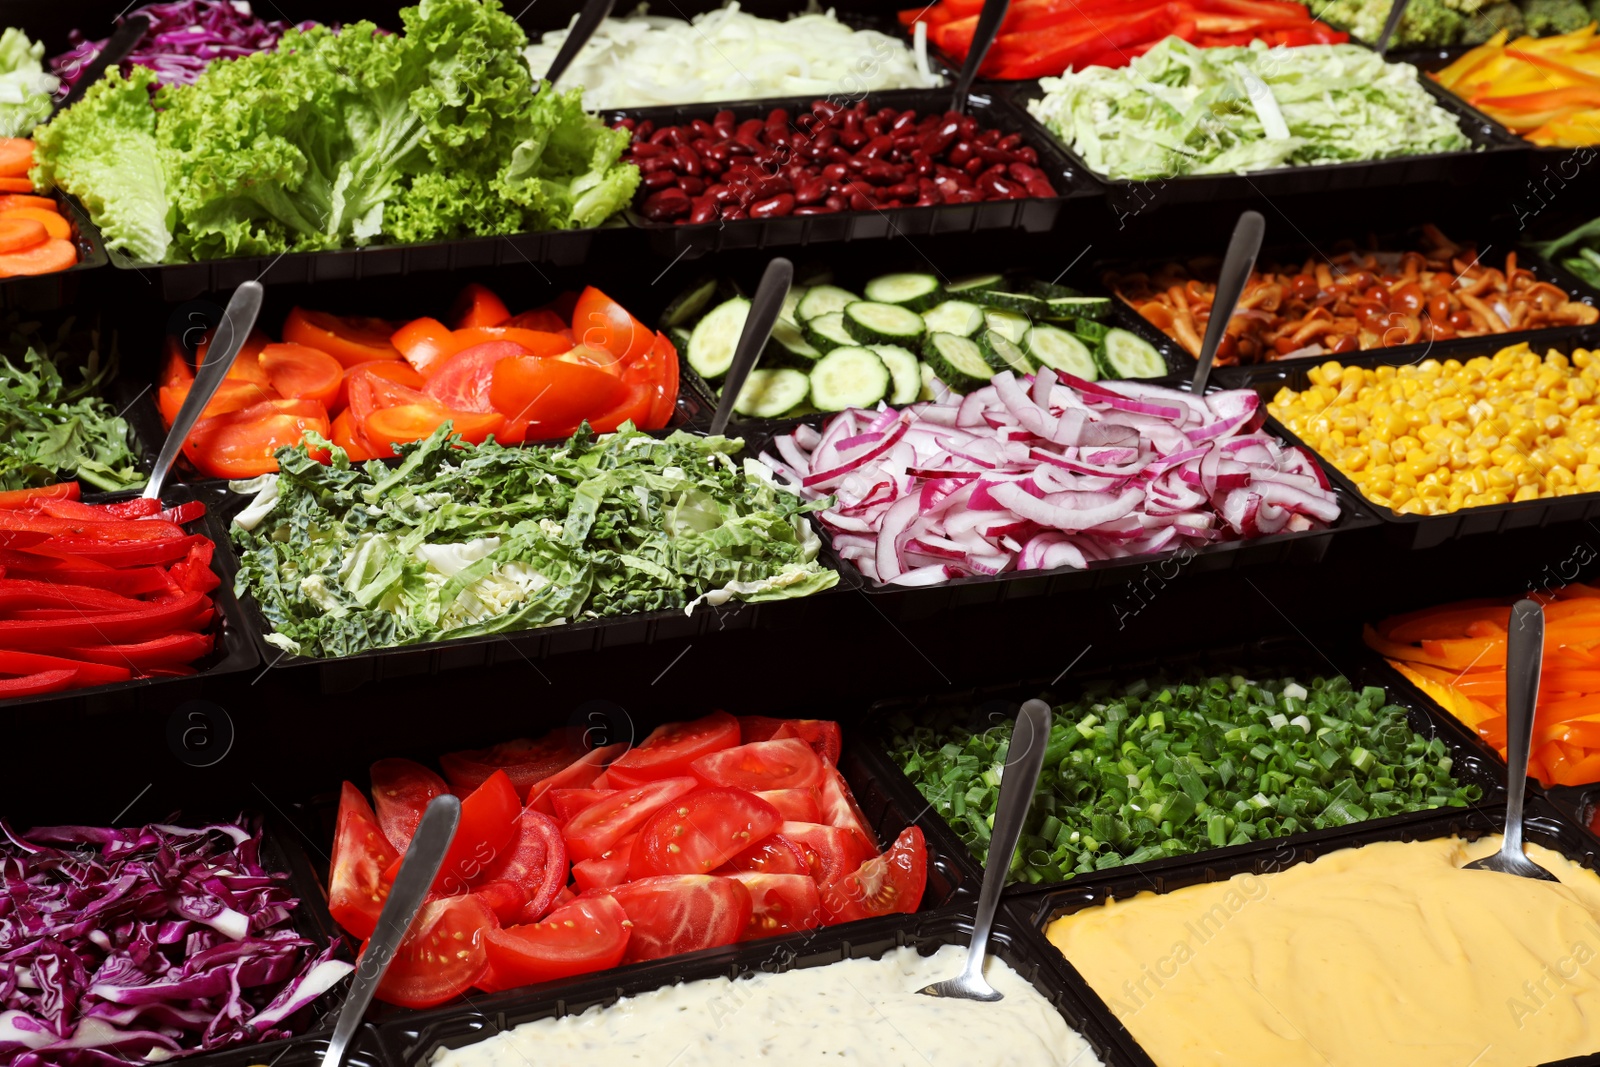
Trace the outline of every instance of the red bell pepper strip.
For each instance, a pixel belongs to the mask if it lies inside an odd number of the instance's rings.
[[[162,511],[160,502],[142,497],[135,497],[128,500],[101,506],[107,515],[115,518],[132,519],[158,514]]]
[[[198,673],[196,668],[189,666],[156,667],[142,673],[147,677],[191,677]]]
[[[149,593],[180,592],[161,567],[146,566],[115,568],[77,558],[69,559],[18,552],[0,550],[0,568],[6,576],[92,587],[131,597]]]
[[[0,529],[0,549],[17,550],[31,548],[51,539],[50,535],[43,532],[11,530]]]
[[[149,565],[166,565],[185,558],[193,545],[209,540],[202,535],[198,534],[144,542],[99,542],[87,538],[59,537],[50,540],[49,544],[40,546],[37,551],[73,554],[93,561],[121,567]],[[4,545],[3,534],[7,531],[0,531],[0,547],[16,547]]]
[[[52,499],[78,500],[80,493],[79,482],[69,481],[44,487],[0,492],[0,509],[12,509],[26,506],[37,500]]]
[[[66,656],[96,664],[119,665],[145,673],[153,668],[183,666],[202,658],[212,651],[214,640],[211,634],[191,632],[178,632],[138,643],[111,645],[72,646],[62,649]],[[4,661],[0,660],[0,670]]]
[[[75,669],[59,669],[35,673],[16,678],[0,679],[0,698],[12,698],[37,695],[65,690],[79,684],[80,672]]]
[[[191,592],[148,603],[142,602],[139,610],[57,620],[0,620],[0,648],[21,649],[57,649],[68,646],[92,646],[111,643],[146,641],[185,624],[203,607],[210,609],[209,597]]]
[[[7,650],[0,650],[0,674],[27,675],[56,670],[68,670],[77,671],[79,675],[78,682],[84,685],[112,684],[132,678],[132,668],[119,663],[89,662],[36,653]]]
[[[161,520],[181,527],[204,516],[206,512],[206,505],[199,501],[188,501],[158,512]]]
[[[187,556],[170,567],[167,574],[182,591],[208,592],[220,585],[220,577],[210,568],[214,552],[214,544],[207,540],[191,547]]]
[[[84,586],[69,585],[48,581],[35,581],[12,577],[0,578],[0,612],[37,608],[62,608],[77,609],[79,613],[134,611],[143,607],[145,603],[106,590]]]
[[[96,518],[57,518],[39,513],[0,509],[0,529],[43,533],[55,537],[72,537],[115,542],[155,541],[185,536],[181,527],[156,519],[131,520]]]

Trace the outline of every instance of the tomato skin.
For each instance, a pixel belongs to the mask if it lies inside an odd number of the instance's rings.
[[[378,448],[369,441],[356,423],[351,410],[345,409],[334,419],[331,427],[330,438],[333,444],[343,449],[351,463],[361,463],[381,456]],[[392,449],[383,450],[392,454]]]
[[[372,936],[390,885],[382,880],[382,873],[399,855],[381,830],[372,808],[356,786],[346,780],[342,785],[330,866],[329,909],[334,920],[354,937],[363,940]]]
[[[748,925],[753,905],[747,888],[732,878],[704,875],[672,875],[633,880],[611,891],[633,925],[623,962],[648,960],[735,943]]]
[[[413,403],[378,408],[362,422],[362,428],[369,439],[378,447],[398,445],[426,439],[447,421],[451,423],[453,433],[474,444],[480,444],[505,425],[505,418],[497,413],[481,414],[450,410],[430,400],[425,403]]]
[[[382,319],[342,316],[295,307],[286,318],[282,332],[284,342],[299,344],[325,352],[347,367],[371,360],[399,360],[402,356],[390,340],[396,331],[395,324]]]
[[[229,478],[246,478],[278,471],[275,454],[278,449],[299,444],[307,431],[314,431],[326,438],[332,429],[325,409],[314,401],[273,399],[197,422],[183,444],[183,452],[197,470],[210,477]]]
[[[487,880],[473,889],[472,894],[488,906],[502,925],[519,921],[519,916],[527,901],[527,895],[521,886],[508,880]]]
[[[688,775],[690,764],[700,757],[739,744],[739,721],[725,712],[716,711],[695,721],[666,724],[655,729],[637,746],[609,766],[606,772],[611,784],[620,787],[632,787],[653,780]]]
[[[505,856],[514,836],[522,807],[508,775],[501,769],[491,775],[480,787],[462,800],[458,827],[432,886],[433,892],[455,894],[467,892],[471,884],[483,878],[492,865]]]
[[[579,811],[562,829],[570,855],[575,861],[600,857],[611,849],[624,837],[636,830],[664,805],[690,792],[699,785],[694,778],[687,777],[664,779],[637,787],[619,791]]]
[[[826,766],[820,787],[823,821],[830,825],[851,831],[869,844],[877,839],[842,776],[834,766]]]
[[[812,861],[812,877],[822,886],[838,881],[857,869],[863,863],[877,854],[869,842],[850,830],[824,825],[785,822],[778,831],[785,837],[808,850],[808,860]]]
[[[490,399],[494,368],[502,360],[529,355],[522,346],[508,341],[491,341],[464,348],[434,366],[422,389],[423,393],[446,407],[456,410],[486,413],[497,410]]]
[[[680,371],[677,351],[667,336],[658,333],[650,349],[623,368],[622,379],[628,385],[647,384],[651,391],[651,405],[649,411],[639,423],[639,428],[647,430],[663,429],[669,424],[675,411],[680,384]]]
[[[603,893],[582,897],[551,913],[545,922],[488,931],[485,939],[489,963],[489,981],[479,981],[480,988],[494,992],[616,967],[622,960],[631,936],[626,913],[614,897]]]
[[[691,763],[691,773],[705,784],[752,791],[808,788],[821,784],[824,767],[822,761],[808,744],[797,738],[779,738],[772,740],[739,745],[703,756]]]
[[[202,411],[200,418],[205,419],[250,407],[279,397],[278,393],[269,387],[265,389],[253,382],[224,379]],[[192,379],[160,387],[158,391],[158,406],[164,426],[169,429],[175,421],[192,387]]]
[[[542,357],[554,357],[567,352],[575,346],[562,334],[500,326],[466,328],[453,331],[453,341],[457,353],[479,345],[491,343],[514,343],[531,355]]]
[[[521,313],[512,317],[499,325],[515,328],[527,329],[542,332],[559,333],[569,328],[568,322],[555,312],[546,308],[542,308]]]
[[[572,316],[572,330],[580,343],[612,352],[625,365],[648,351],[655,342],[655,334],[630,314],[622,306],[595,287],[585,287],[578,298]]]
[[[711,872],[774,832],[783,821],[776,808],[749,792],[730,788],[704,788],[685,795],[661,807],[642,827],[629,870],[630,878],[677,874],[701,874]]]
[[[903,831],[888,852],[865,861],[857,870],[841,879],[821,882],[821,900],[828,925],[896,913],[915,913],[925,889],[927,859],[924,838],[920,828],[913,826]]]
[[[821,794],[816,787],[755,791],[755,795],[775,807],[785,821],[806,822],[823,822]]]
[[[816,854],[779,832],[770,835],[731,859],[715,873],[726,874],[749,871],[771,874],[801,874],[811,877],[813,871],[818,865]]]
[[[619,404],[607,411],[588,419],[592,430],[597,433],[611,433],[630,421],[637,428],[641,428],[648,417],[653,387],[646,383],[629,386],[627,394]]]
[[[401,355],[404,361],[421,374],[425,374],[459,351],[459,344],[451,329],[430,316],[409,321],[392,335],[391,343]]]
[[[315,401],[329,408],[335,403],[343,383],[344,368],[334,358],[318,350],[295,344],[268,344],[260,353],[259,364],[274,389],[282,396]]]
[[[583,754],[565,730],[557,730],[537,740],[521,738],[499,743],[485,749],[458,751],[444,754],[439,761],[444,776],[458,795],[464,795],[476,789],[497,770],[504,770],[524,802],[533,785],[568,766]]]
[[[524,808],[518,817],[511,841],[483,871],[483,881],[505,880],[519,886],[525,894],[524,903],[513,921],[532,922],[542,918],[551,908],[556,897],[565,885],[568,868],[566,847],[558,825],[548,816],[531,808]]]
[[[828,765],[836,766],[842,751],[842,732],[838,722],[827,720],[799,719],[784,720],[773,735],[773,738],[796,737],[807,742]]]
[[[377,822],[388,840],[397,851],[403,852],[409,845],[428,803],[435,797],[449,792],[447,785],[439,776],[425,766],[404,758],[388,758],[376,762],[369,768]]]
[[[496,294],[481,284],[471,283],[463,289],[452,308],[451,317],[458,328],[501,325],[511,317],[508,308]]]
[[[435,1006],[462,994],[478,981],[487,966],[486,933],[498,929],[498,922],[489,906],[475,895],[461,895],[427,901],[394,956],[377,992],[378,999],[403,1007],[417,1009]]]
[[[494,363],[486,398],[492,409],[500,412],[513,422],[528,421],[535,437],[550,436],[551,431],[577,425],[582,419],[606,412],[628,395],[628,388],[617,378],[587,364],[543,357],[522,355]]]
[[[813,929],[823,924],[824,915],[821,898],[817,885],[810,877],[803,874],[771,874],[755,872],[741,872],[730,876],[745,886],[752,899],[752,914],[740,940],[748,940]]]
[[[600,857],[583,860],[573,865],[571,871],[573,881],[581,892],[609,889],[628,881],[631,858],[640,835],[635,833],[625,837]]]
[[[557,789],[586,787],[596,782],[609,761],[616,759],[626,750],[627,744],[619,743],[591,750],[563,769],[535,783],[529,788],[526,800],[529,807],[553,817],[555,813],[549,794]]]
[[[619,790],[590,788],[561,788],[550,791],[550,799],[555,811],[555,819],[561,823],[567,822],[586,808],[616,794]]]

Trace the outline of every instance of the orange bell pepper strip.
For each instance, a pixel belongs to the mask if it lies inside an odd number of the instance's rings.
[[[1488,667],[1504,665],[1506,654],[1506,638],[1502,636],[1495,638],[1469,638],[1445,640],[1426,640],[1421,643],[1423,651],[1440,659],[1440,665],[1465,671],[1475,666]]]

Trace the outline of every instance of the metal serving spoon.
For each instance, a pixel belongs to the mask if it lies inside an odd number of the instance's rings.
[[[614,7],[615,0],[588,0],[568,34],[546,74],[545,79],[553,89],[562,75]]]
[[[1002,890],[1042,768],[1049,735],[1052,710],[1044,701],[1035,699],[1024,703],[1018,714],[1002,775],[993,832],[990,842],[967,961],[961,975],[928,986],[918,991],[923,994],[993,1002],[1004,996],[990,986],[982,974],[986,950]]]
[[[1233,232],[1218,279],[1210,317],[1199,355],[1192,385],[1192,392],[1199,397],[1204,394],[1215,355],[1253,268],[1264,237],[1264,217],[1252,209],[1241,214]],[[1227,313],[1218,313],[1225,308]]]
[[[1002,25],[1009,6],[1009,0],[986,0],[979,15],[970,49],[953,87],[950,110],[965,115],[970,91],[979,70]]]
[[[1538,880],[1559,881],[1554,876],[1528,858],[1523,851],[1523,815],[1529,754],[1541,673],[1544,638],[1544,621],[1541,606],[1531,599],[1523,599],[1512,606],[1508,627],[1506,678],[1507,734],[1507,811],[1501,849],[1496,853],[1468,864],[1463,869],[1495,871]]]
[[[1398,29],[1409,0],[1393,0],[1390,10],[1378,39],[1374,45],[1374,49],[1381,56],[1385,56]]]
[[[385,972],[418,913],[442,865],[459,823],[462,802],[452,794],[443,794],[430,801],[402,861],[402,865],[382,909],[374,933],[358,959],[348,995],[344,1001],[320,1067],[340,1067]]]
[[[755,366],[769,339],[793,280],[793,264],[784,257],[776,257],[769,262],[754,296],[730,366],[724,378],[721,396],[709,427],[709,436],[720,436],[725,430],[746,379]]]
[[[264,289],[258,281],[248,281],[238,287],[224,312],[223,318],[207,351],[207,358],[200,367],[155,462],[153,471],[142,493],[143,498],[159,500],[164,483],[181,451],[182,444],[229,371],[253,329],[264,299]]]

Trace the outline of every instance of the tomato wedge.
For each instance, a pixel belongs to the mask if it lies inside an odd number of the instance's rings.
[[[544,916],[565,884],[568,869],[566,848],[558,826],[551,818],[530,808],[524,808],[517,819],[510,842],[485,868],[481,876],[484,882],[503,880],[521,887],[525,900],[513,921],[533,922]]]
[[[269,386],[265,388],[253,382],[224,379],[201,412],[201,418],[205,419],[241,410],[277,398],[279,394]],[[164,425],[170,428],[175,421],[192,387],[193,380],[189,379],[160,387],[158,391],[158,406]]]
[[[608,797],[616,794],[620,790],[592,788],[562,788],[551,790],[549,796],[555,811],[555,819],[564,824],[586,808]]]
[[[331,429],[326,410],[321,404],[309,400],[275,399],[202,420],[196,424],[183,444],[183,452],[197,470],[210,477],[229,478],[246,478],[277,471],[276,451],[298,444],[309,430],[327,437]]]
[[[748,925],[753,905],[747,888],[732,878],[706,875],[674,875],[633,880],[610,891],[622,907],[633,927],[623,962],[648,960],[735,943]]]
[[[486,871],[506,854],[518,826],[522,809],[515,790],[504,771],[496,771],[476,790],[462,800],[459,824],[432,886],[434,893],[457,894],[467,892],[471,884],[486,877]],[[398,875],[398,864],[390,874]]]
[[[848,785],[835,767],[828,765],[824,769],[820,790],[824,823],[851,831],[868,843],[875,841],[876,837],[856,802]]]
[[[557,730],[537,740],[522,738],[496,744],[486,749],[451,752],[440,757],[441,770],[455,792],[462,795],[475,789],[497,770],[504,770],[524,800],[532,786],[568,766],[585,753],[575,747],[569,731]]]
[[[521,886],[507,880],[486,880],[474,887],[471,893],[489,907],[501,924],[518,923],[521,911],[527,901],[526,893]]]
[[[585,418],[607,411],[628,395],[628,388],[617,378],[589,365],[562,360],[523,355],[493,363],[487,398],[493,410],[501,412],[511,421],[527,421],[535,438],[551,436],[548,430],[574,427]]]
[[[839,724],[835,721],[807,719],[781,719],[762,716],[745,715],[739,717],[742,744],[796,736],[811,745],[826,762],[836,765],[842,749],[842,736]]]
[[[646,383],[639,383],[627,387],[629,392],[618,405],[610,410],[591,417],[587,420],[595,433],[611,433],[630,421],[636,428],[642,428],[649,414],[652,397],[652,387]]]
[[[812,864],[811,875],[821,886],[838,881],[857,869],[860,865],[876,854],[869,842],[850,830],[825,825],[784,822],[778,830],[782,835],[808,851],[808,860]]]
[[[580,343],[609,351],[625,365],[649,351],[655,341],[655,334],[620,305],[593,286],[585,288],[579,296],[572,315],[572,330]]]
[[[508,341],[491,341],[466,347],[434,365],[423,389],[424,394],[450,409],[487,414],[497,410],[490,398],[494,369],[503,360],[529,356],[528,350],[519,344]],[[501,411],[509,417],[515,418],[513,412]]]
[[[822,760],[808,744],[797,738],[784,738],[767,741],[754,742],[718,751],[699,758],[691,766],[691,773],[707,785],[722,786],[752,791],[767,790],[800,789],[820,785],[824,768]]]
[[[348,368],[372,360],[399,360],[402,356],[391,340],[397,326],[390,321],[374,318],[342,316],[295,307],[286,318],[282,332],[284,342],[299,344],[325,352]]]
[[[823,924],[824,915],[818,885],[805,874],[771,874],[756,872],[741,872],[730,876],[745,886],[751,897],[753,913],[740,940],[748,940],[815,928]]]
[[[460,349],[451,329],[438,320],[430,317],[425,317],[410,321],[394,333],[390,341],[401,354],[405,362],[422,374],[426,373]]]
[[[563,334],[501,326],[458,329],[453,332],[453,342],[458,352],[477,345],[498,342],[516,344],[535,356],[551,357],[566,353],[574,347],[573,343]]]
[[[165,353],[159,378],[157,384],[164,386],[182,382],[192,382],[194,377],[184,346],[178,337],[168,334],[165,345]]]
[[[623,838],[607,852],[598,857],[579,861],[572,866],[572,879],[580,892],[601,889],[609,889],[628,881],[631,858],[640,834],[634,833]]]
[[[773,805],[783,817],[785,821],[806,822],[823,822],[820,792],[814,787],[760,791],[756,791],[755,795]]]
[[[369,768],[377,822],[386,837],[396,850],[403,852],[409,845],[428,803],[435,797],[449,792],[447,785],[439,776],[425,766],[404,758],[387,758],[376,762]]]
[[[363,940],[372,936],[390,885],[382,880],[382,873],[399,855],[381,830],[372,808],[356,786],[346,780],[342,785],[330,866],[329,909],[334,920],[354,937]]]
[[[483,900],[470,894],[426,901],[394,956],[376,994],[380,1000],[403,1007],[417,1009],[435,1006],[464,993],[480,979],[487,966],[486,934],[499,927],[493,911]]]
[[[811,877],[819,862],[816,853],[779,832],[769,836],[728,861],[717,873],[727,874],[739,871],[753,871],[774,874],[801,874]]]
[[[259,365],[259,356],[269,341],[266,335],[258,329],[253,329],[227,372],[225,379],[250,381],[263,387],[270,387],[270,382],[265,372]],[[197,344],[194,363],[197,368],[203,366],[216,331],[209,331]]]
[[[586,787],[594,783],[603,772],[608,762],[617,758],[627,749],[627,744],[619,743],[591,750],[560,771],[534,784],[528,791],[527,802],[528,806],[553,817],[554,809],[549,794],[557,789]]]
[[[927,856],[923,834],[920,828],[913,826],[903,830],[889,851],[866,861],[855,871],[839,880],[822,882],[821,900],[829,925],[853,920],[890,914],[916,912],[925,888]]]
[[[698,781],[689,777],[668,778],[633,788],[621,790],[579,811],[562,829],[572,859],[579,860],[600,857],[625,836],[635,831],[664,805],[698,788]]]
[[[481,284],[471,283],[464,288],[452,308],[451,317],[457,328],[472,327],[489,327],[501,325],[512,316],[506,306],[496,294]]]
[[[567,321],[554,311],[547,308],[540,308],[515,315],[499,325],[543,332],[558,333],[569,329]]]
[[[451,410],[431,401],[425,403],[405,404],[377,409],[361,425],[368,438],[377,446],[402,444],[425,439],[447,421],[452,424],[452,431],[466,441],[479,445],[503,427],[507,420],[498,413],[480,414]]]
[[[663,429],[669,424],[675,411],[680,383],[679,359],[676,349],[665,335],[658,334],[650,349],[623,368],[622,379],[628,385],[644,384],[649,387],[652,399],[649,412],[639,424],[639,428],[647,430]]]
[[[386,448],[380,453],[378,447],[370,442],[357,424],[350,409],[345,409],[332,422],[330,434],[331,442],[345,451],[348,459],[353,463],[361,463],[387,454],[392,456],[392,449]]]
[[[614,897],[606,893],[582,897],[551,913],[547,921],[488,931],[485,938],[490,970],[479,986],[489,993],[615,967],[622,961],[630,936],[626,912]]]
[[[278,394],[291,398],[312,400],[330,408],[336,400],[343,380],[344,368],[331,356],[318,350],[297,344],[268,344],[261,350],[259,365]]]
[[[698,789],[663,806],[643,825],[628,873],[634,878],[673,874],[701,874],[713,871],[774,832],[783,821],[776,808],[745,790],[728,788]]]
[[[648,781],[687,775],[691,765],[697,758],[739,744],[739,724],[735,717],[720,710],[696,720],[665,724],[655,729],[637,746],[608,767],[606,773],[613,785],[623,787],[639,785]]]

